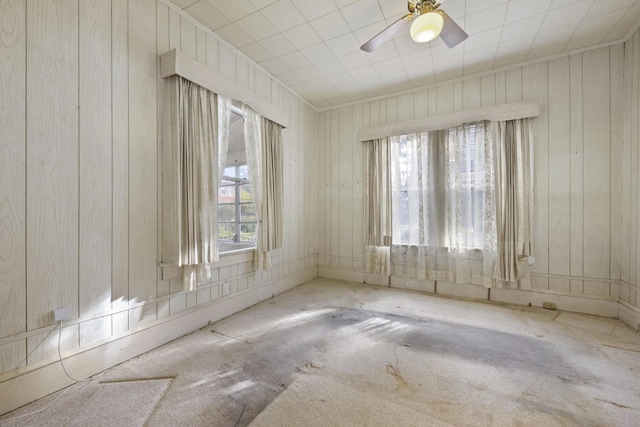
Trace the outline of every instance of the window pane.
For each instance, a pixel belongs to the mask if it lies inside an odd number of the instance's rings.
[[[219,223],[219,234],[218,236],[219,240],[233,240],[234,234],[235,236],[235,223]]]
[[[251,188],[249,184],[243,184],[241,185],[240,186],[240,202],[252,202],[252,199]]]
[[[218,203],[234,203],[236,199],[235,194],[235,185],[220,185],[218,192]]]
[[[247,164],[238,166],[237,178],[249,179],[248,167]]]
[[[223,222],[230,221],[235,221],[236,213],[236,206],[233,204],[220,204],[218,207],[218,220]]]
[[[250,241],[254,242],[256,239],[256,223],[242,223],[241,226],[241,241]]]
[[[255,211],[255,207],[253,203],[244,203],[240,205],[240,218],[241,222],[256,221],[257,217]]]
[[[231,167],[226,167],[224,172],[224,176],[232,177],[236,177],[236,166],[229,166]]]

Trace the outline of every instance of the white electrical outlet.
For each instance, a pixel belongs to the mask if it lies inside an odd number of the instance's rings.
[[[228,282],[224,282],[226,283],[223,283],[222,291],[222,295],[225,296],[229,294],[230,292],[230,285]]]
[[[66,320],[70,318],[70,311],[68,307],[64,307],[54,310],[54,320],[57,322]]]

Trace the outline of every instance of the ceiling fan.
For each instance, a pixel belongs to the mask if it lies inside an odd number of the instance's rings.
[[[444,0],[408,0],[408,9],[410,13],[404,16],[379,33],[361,47],[361,49],[367,52],[372,52],[400,31],[406,28],[410,23],[410,33],[413,40],[420,43],[428,42],[439,36],[450,49],[467,39],[468,34],[459,26],[443,10],[439,9]]]

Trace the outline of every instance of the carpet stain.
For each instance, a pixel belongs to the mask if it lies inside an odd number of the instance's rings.
[[[401,389],[407,389],[413,392],[417,392],[417,388],[409,383],[404,377],[401,372],[399,368],[399,363],[396,351],[394,349],[395,364],[388,362],[386,366],[386,371],[393,376],[397,383],[396,390],[397,391]]]

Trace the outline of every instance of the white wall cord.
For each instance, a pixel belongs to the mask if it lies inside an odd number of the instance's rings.
[[[60,363],[66,376],[76,382],[69,386],[54,399],[48,404],[44,407],[38,410],[25,414],[11,418],[5,419],[0,419],[0,424],[10,421],[19,419],[31,416],[40,413],[44,411],[50,407],[62,396],[68,391],[75,387],[74,386],[87,380],[89,377],[82,379],[78,379],[69,374],[63,362],[63,359],[61,355],[61,345],[62,325],[62,321],[59,321],[57,328],[53,329],[49,334],[55,330],[55,329],[59,329],[59,335],[57,345],[58,354]]]

